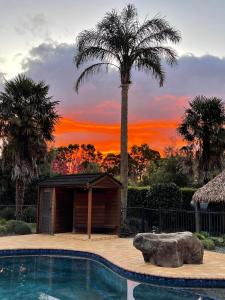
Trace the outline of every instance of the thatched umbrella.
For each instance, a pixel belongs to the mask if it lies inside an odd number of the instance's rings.
[[[225,202],[225,170],[217,176],[195,192],[192,198],[192,203],[212,203]]]

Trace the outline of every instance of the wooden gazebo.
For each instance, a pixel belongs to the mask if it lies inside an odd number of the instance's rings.
[[[65,232],[87,232],[89,239],[91,236],[91,232],[109,232],[115,234],[119,232],[120,223],[121,183],[107,173],[93,173],[91,174],[84,174],[62,175],[56,176],[43,181],[39,184],[38,205],[37,232],[40,233],[47,233],[51,234]]]

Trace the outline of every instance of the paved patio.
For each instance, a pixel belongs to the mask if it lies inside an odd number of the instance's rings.
[[[16,249],[37,248],[62,249],[86,251],[100,255],[117,265],[128,270],[151,275],[165,276],[177,278],[181,277],[184,278],[194,278],[225,279],[225,254],[211,252],[205,251],[204,262],[202,265],[185,265],[179,268],[162,268],[150,264],[144,263],[141,253],[134,248],[132,244],[132,239],[122,239],[115,236],[101,235],[92,235],[92,239],[88,240],[86,235],[76,234],[58,234],[54,235],[32,234],[33,235],[2,237],[0,239],[0,249]]]

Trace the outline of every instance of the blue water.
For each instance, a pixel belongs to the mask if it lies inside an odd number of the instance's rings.
[[[177,289],[159,287],[146,284],[140,284],[121,277],[99,263],[91,260],[77,258],[46,256],[19,256],[17,257],[6,257],[0,258],[0,300],[36,300],[90,300],[152,300],[196,300],[200,299],[203,300],[210,299],[207,297],[200,298],[197,295]]]

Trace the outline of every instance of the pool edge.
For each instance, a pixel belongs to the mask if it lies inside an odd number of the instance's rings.
[[[39,255],[55,255],[73,257],[79,257],[91,259],[101,263],[116,273],[128,279],[136,281],[143,283],[147,283],[159,285],[175,287],[210,288],[225,288],[225,279],[214,279],[206,278],[208,279],[198,278],[188,278],[163,276],[146,274],[128,270],[121,267],[112,262],[100,255],[92,252],[77,250],[58,249],[42,248],[27,249],[19,248],[17,249],[0,249],[0,257],[6,256]]]

